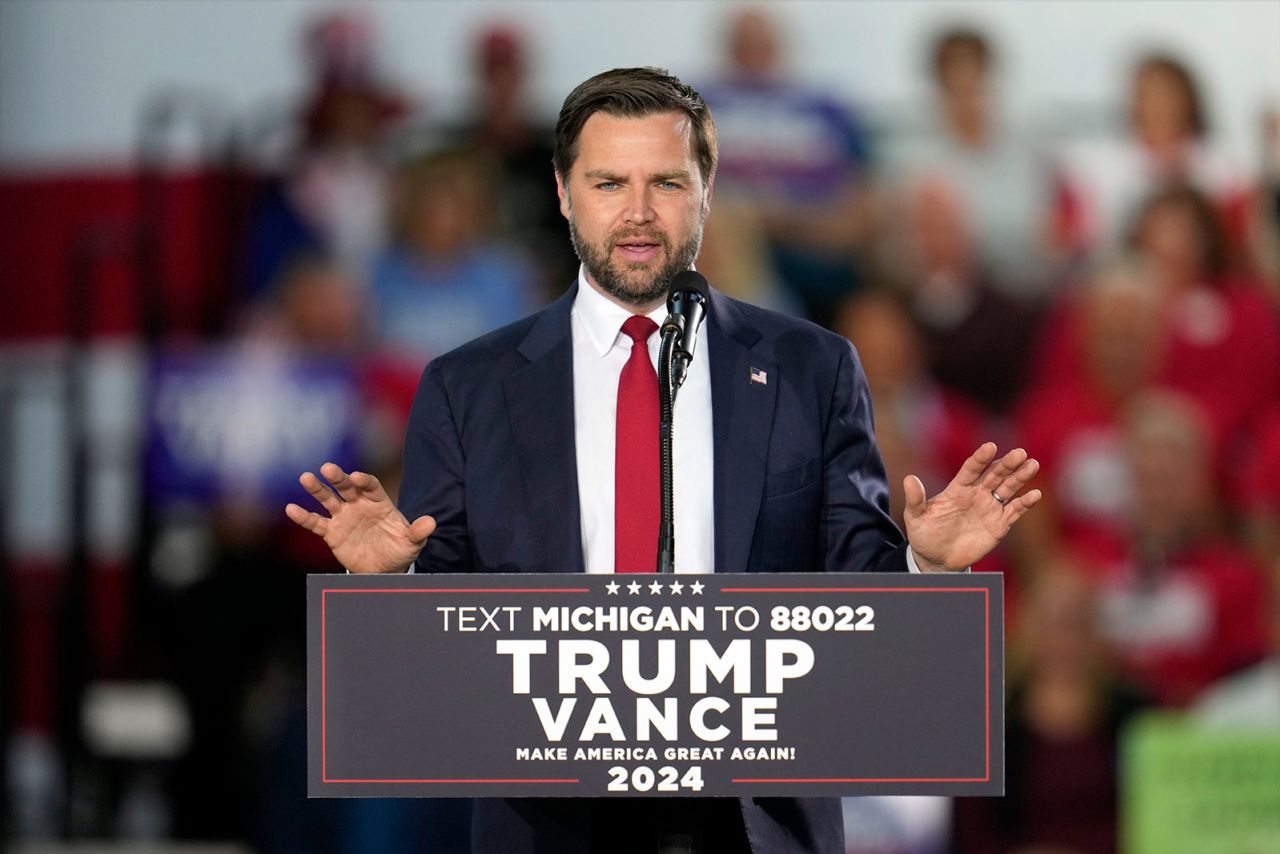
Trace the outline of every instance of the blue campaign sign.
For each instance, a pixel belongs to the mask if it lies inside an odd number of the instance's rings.
[[[153,364],[147,419],[147,481],[154,500],[209,502],[227,496],[277,502],[299,497],[298,474],[327,460],[352,468],[357,458],[359,400],[355,372],[348,360],[298,357],[268,347],[206,348],[161,354]]]

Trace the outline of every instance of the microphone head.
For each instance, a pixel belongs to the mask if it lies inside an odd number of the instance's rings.
[[[675,302],[682,295],[696,295],[705,306],[709,299],[709,285],[704,276],[693,270],[687,270],[677,274],[672,281],[669,289],[667,305],[669,311],[674,309]]]

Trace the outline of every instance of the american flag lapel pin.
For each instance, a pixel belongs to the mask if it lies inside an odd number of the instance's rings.
[[[750,382],[755,384],[766,385],[768,380],[766,371],[750,366],[749,373]]]

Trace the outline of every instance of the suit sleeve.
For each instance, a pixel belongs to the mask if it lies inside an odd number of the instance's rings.
[[[406,519],[413,520],[424,514],[432,515],[438,525],[412,569],[417,572],[470,572],[472,568],[465,499],[465,457],[457,422],[438,360],[429,364],[424,373],[414,400],[406,431],[402,481],[399,506]]]
[[[821,533],[825,572],[871,571],[882,572],[907,571],[905,539],[890,515],[888,489],[885,470],[876,442],[869,388],[856,353],[851,345],[846,342],[840,355],[824,437],[823,457],[825,461]]]

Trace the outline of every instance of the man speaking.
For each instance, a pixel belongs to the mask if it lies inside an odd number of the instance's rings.
[[[300,479],[328,516],[288,505],[289,518],[322,537],[350,572],[653,572],[659,528],[658,345],[670,283],[695,263],[711,198],[717,158],[716,127],[699,93],[661,69],[608,70],[579,85],[565,100],[557,122],[553,163],[560,206],[582,266],[576,284],[548,308],[433,360],[424,372],[407,429],[402,492],[397,509],[374,477],[328,464]],[[675,565],[677,572],[810,571],[961,571],[988,553],[1041,494],[1020,492],[1039,467],[1019,448],[998,459],[993,443],[979,447],[944,491],[928,500],[918,477],[906,478],[906,540],[889,517],[885,473],[874,439],[866,379],[849,342],[810,323],[763,310],[713,292],[695,344],[674,417]],[[844,852],[841,813],[837,799],[491,799],[476,802],[473,841],[475,854],[526,852],[748,852]]]

